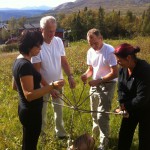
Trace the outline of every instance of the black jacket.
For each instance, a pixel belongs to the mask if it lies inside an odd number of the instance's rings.
[[[128,77],[127,72],[127,68],[122,68],[119,70],[118,87],[118,99],[120,103],[124,103],[124,105],[126,109],[128,112],[137,111],[141,111],[147,109],[147,110],[149,109],[150,111],[150,63],[149,65],[146,61],[138,59],[137,62],[137,63],[130,77]]]

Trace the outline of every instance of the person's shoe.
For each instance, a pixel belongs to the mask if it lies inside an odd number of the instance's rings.
[[[100,145],[97,150],[104,150],[104,147]]]

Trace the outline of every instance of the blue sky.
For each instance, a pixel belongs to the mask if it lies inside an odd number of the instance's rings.
[[[29,6],[29,7],[36,6],[44,6],[55,7],[59,5],[60,4],[67,2],[73,2],[76,0],[0,0],[0,8],[21,8]]]

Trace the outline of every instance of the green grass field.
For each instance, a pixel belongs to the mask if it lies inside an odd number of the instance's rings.
[[[18,119],[17,109],[18,105],[18,96],[17,92],[13,91],[11,87],[12,71],[11,72],[12,65],[15,59],[18,54],[18,51],[13,53],[0,53],[0,74],[1,72],[0,79],[0,150],[17,150],[21,149],[22,132],[22,128],[20,123]],[[83,84],[80,79],[81,74],[86,70],[86,53],[89,47],[86,41],[81,41],[79,42],[70,43],[70,47],[66,48],[66,52],[70,66],[74,73],[75,80],[77,85],[75,90],[73,91],[77,101],[80,96],[81,92],[83,88]],[[79,113],[75,110],[73,121],[71,121],[73,110],[64,106],[64,119],[66,131],[70,134],[75,138],[81,134],[87,132],[91,134],[92,125],[92,121],[90,113]],[[43,142],[40,136],[38,146],[38,150],[65,150],[67,146],[67,140],[58,140],[55,138],[54,127],[53,114],[53,110],[51,105],[49,102],[47,133],[46,140]],[[116,46],[120,44],[125,42],[129,43],[133,45],[137,45],[141,47],[141,51],[137,56],[146,60],[150,63],[150,37],[145,38],[141,37],[138,37],[132,40],[105,40],[106,43]],[[118,134],[120,125],[121,117],[123,116],[116,116],[112,114],[110,117],[110,135],[109,150],[117,150],[117,146]],[[69,88],[66,77],[65,75],[66,83],[64,88],[65,92],[64,92],[68,99],[73,102],[73,97],[72,92]],[[131,150],[137,150],[138,144],[137,130],[135,134]],[[86,85],[82,96],[81,101],[88,96],[89,92],[89,87],[90,86]],[[115,93],[112,105],[112,111],[117,105],[117,93]],[[81,108],[89,110],[89,100],[86,100],[81,107]],[[98,146],[98,140],[96,140],[96,146]],[[73,128],[70,127],[73,122]]]

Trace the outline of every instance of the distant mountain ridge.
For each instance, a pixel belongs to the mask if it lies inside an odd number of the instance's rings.
[[[38,9],[32,10],[34,9],[30,10],[26,10],[12,9],[9,9],[5,10],[0,10],[0,21],[4,21],[8,20],[13,17],[17,19],[17,18],[24,17],[32,17],[38,15],[42,15],[40,14],[46,13],[47,10],[36,10]]]
[[[15,19],[22,17],[31,17],[35,16],[40,15],[53,8],[51,7],[46,6],[42,5],[44,6],[35,6],[31,7],[17,8],[19,9],[15,8],[0,8],[0,21],[3,21],[8,20],[12,17],[17,18]]]
[[[44,5],[42,6],[29,6],[31,7],[27,6],[29,7],[17,8],[8,8],[10,7],[6,8],[8,7],[4,8],[0,8],[0,10],[49,10],[53,8],[51,7],[49,7]]]
[[[45,15],[54,15],[58,13],[68,13],[75,12],[81,10],[82,10],[86,7],[89,9],[98,9],[100,6],[105,9],[106,13],[107,12],[114,10],[116,11],[127,12],[125,11],[130,10],[133,12],[137,14],[140,14],[150,6],[150,0],[77,0],[74,2],[70,2],[64,3],[54,8],[48,8],[47,6],[31,7],[27,7],[19,9],[1,8],[0,9],[0,21],[4,21],[8,20],[12,17],[17,18],[24,17],[28,18],[32,17],[36,18],[36,17],[40,16],[40,18]]]
[[[52,9],[52,7],[44,6],[35,6],[31,7],[24,7],[20,9],[22,10],[48,10]]]
[[[105,11],[117,10],[126,11],[128,9],[135,12],[136,11],[140,13],[144,9],[149,5],[150,5],[150,0],[77,0],[74,2],[70,2],[62,4],[49,11],[51,13],[58,13],[63,12],[65,13],[72,12],[83,9],[83,8],[88,7],[90,9],[95,9],[100,7],[100,6],[107,10]]]

